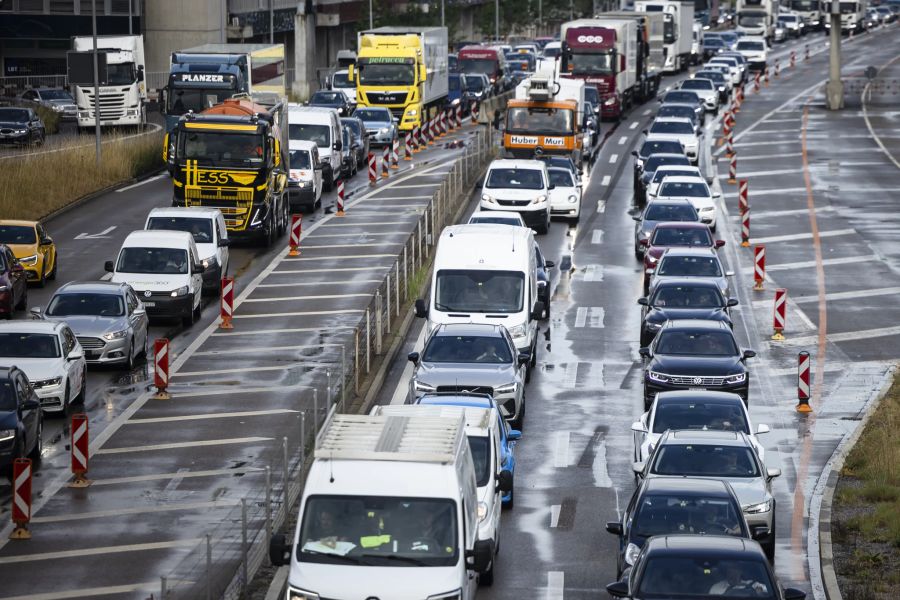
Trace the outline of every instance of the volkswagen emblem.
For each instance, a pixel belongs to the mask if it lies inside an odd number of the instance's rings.
[[[148,290],[149,291],[145,291],[144,294],[145,297],[151,297],[152,293],[152,292]]]
[[[702,384],[702,380],[703,381],[701,377],[694,377],[692,381],[693,384],[698,385]]]

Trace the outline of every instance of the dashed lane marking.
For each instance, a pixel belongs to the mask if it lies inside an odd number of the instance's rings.
[[[408,219],[403,221],[392,221],[370,222],[365,223],[368,226],[378,226],[401,225],[408,223]],[[321,225],[323,227],[358,227],[359,223],[341,222],[328,222]]]
[[[307,311],[274,313],[256,314],[234,314],[232,319],[253,319],[279,317],[304,316],[326,315],[351,314],[360,314],[365,311],[362,309],[345,309],[341,310]]]
[[[603,281],[603,275],[604,271],[602,265],[586,265],[584,273],[584,282],[596,282]]]
[[[623,145],[627,142],[628,138],[628,136],[621,136],[618,141],[618,145]]]
[[[113,586],[77,589],[46,593],[31,593],[24,595],[5,597],[1,600],[65,600],[98,596],[104,596],[118,594],[131,594],[135,592],[142,591],[159,590],[160,581],[152,581],[146,582]]]
[[[619,155],[617,154],[613,154],[610,156],[609,163],[612,164],[616,163],[619,157]]]
[[[352,293],[348,294],[320,295],[295,296],[263,298],[249,298],[244,301],[250,303],[270,302],[291,301],[322,300],[361,297],[370,297],[373,295],[369,293]]]
[[[575,328],[581,328],[585,327],[594,328],[604,328],[604,323],[605,311],[603,307],[579,307],[576,313]]]
[[[345,344],[333,343],[319,343],[315,344],[294,344],[287,346],[242,347],[221,350],[199,351],[194,356],[213,356],[236,355],[244,355],[249,359],[255,359],[254,355],[269,352],[289,352],[297,350],[316,348],[343,347]]]
[[[598,244],[602,244],[604,231],[600,229],[595,229],[592,233],[591,244],[597,245]]]
[[[289,270],[273,270],[268,275],[295,274],[322,273],[345,272],[349,272],[370,271],[378,269],[387,269],[392,267],[385,265],[380,266],[354,267],[341,267],[317,269]]]
[[[829,266],[851,264],[881,260],[875,255],[865,255],[863,256],[848,257],[829,259],[823,259],[820,263],[824,266]],[[818,265],[815,260],[810,261],[801,261],[790,263],[775,264],[766,266],[766,272],[789,270],[807,268],[814,268]],[[752,273],[752,268],[746,270]]]
[[[222,469],[195,471],[191,472],[162,473],[143,475],[112,478],[97,479],[93,481],[92,486],[105,486],[147,482],[152,481],[162,481],[177,478],[194,478],[244,475],[250,473],[262,472],[264,469],[256,467],[239,467],[232,469]]]
[[[307,250],[315,249],[330,250],[340,248],[355,248],[372,247],[395,246],[402,246],[405,242],[378,242],[376,243],[363,243],[341,244],[313,244],[315,245],[305,244],[301,244],[301,252]],[[288,260],[298,260],[294,258],[287,259]],[[340,258],[345,258],[341,256]]]
[[[548,580],[546,600],[564,600],[564,572],[560,571],[548,571]]]
[[[280,288],[291,287],[314,286],[347,285],[380,283],[384,280],[370,279],[356,279],[352,280],[311,281],[283,283],[260,284],[257,288]]]
[[[566,431],[558,431],[555,433],[554,456],[554,466],[557,468],[565,468],[569,466],[570,462],[570,432]]]
[[[598,200],[597,205],[597,210],[596,208],[597,213],[601,213],[599,214],[605,213],[606,207],[606,201],[604,200]]]
[[[607,186],[610,184],[611,180],[611,176],[609,175],[604,175],[601,180],[601,185],[603,186]]]
[[[225,418],[237,418],[297,413],[300,411],[289,409],[267,409],[269,410],[246,411],[219,413],[207,413],[192,415],[184,415],[168,417],[138,418],[129,419],[125,424],[152,424],[214,419]]]
[[[219,369],[215,369],[196,371],[180,371],[170,375],[170,378],[183,377],[190,377],[212,375],[221,375],[237,373],[272,371],[283,371],[290,368],[300,366],[299,359],[296,363],[285,365],[259,366],[239,368]]]
[[[632,122],[629,127],[629,129],[633,130],[637,128],[639,126],[639,122]]]
[[[110,448],[100,448],[94,453],[99,455],[135,453],[166,450],[185,448],[191,448],[216,446],[255,443],[272,441],[275,438],[267,437],[255,437],[232,438],[183,442],[178,442],[163,444]]]
[[[387,200],[391,201],[398,200],[429,200],[433,198],[433,195],[415,195],[411,196],[401,196],[379,197],[373,197],[369,200]]]
[[[334,238],[340,238],[357,237],[362,238],[370,236],[374,237],[377,236],[391,236],[408,235],[408,233],[400,231],[394,231],[390,232],[365,232],[355,233],[350,235],[346,234],[323,234],[315,233],[310,235],[305,239]]]
[[[817,235],[818,238],[843,236],[857,233],[855,229],[850,228],[846,229],[825,231],[820,231],[816,234],[812,233],[803,233],[764,237],[756,238],[752,238],[752,243],[759,244],[765,244],[779,242],[813,239]]]
[[[555,529],[558,525],[561,508],[561,505],[550,505],[550,527]]]

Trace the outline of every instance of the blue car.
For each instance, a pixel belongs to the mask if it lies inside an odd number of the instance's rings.
[[[515,468],[516,462],[514,451],[516,443],[521,437],[521,431],[509,428],[508,424],[502,417],[499,410],[492,397],[486,394],[464,394],[456,393],[448,394],[435,393],[422,395],[415,403],[420,405],[453,406],[480,408],[490,408],[497,409],[500,433],[501,469],[510,471],[515,477]],[[514,488],[502,496],[502,504],[508,508],[512,508],[514,504]]]
[[[448,86],[447,107],[455,109],[455,107],[462,104],[463,113],[467,113],[466,109],[470,103],[466,101],[468,94],[468,89],[465,76],[455,72],[448,73]]]

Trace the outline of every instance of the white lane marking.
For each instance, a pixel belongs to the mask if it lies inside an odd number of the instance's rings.
[[[559,518],[561,507],[561,505],[551,505],[550,508],[551,517],[550,520],[550,527],[555,529],[558,525]]]
[[[184,478],[184,474],[190,470],[186,468],[180,468],[178,472],[175,477],[171,478],[163,489],[162,496],[165,500],[168,500],[168,495],[177,489],[178,485],[180,485]]]
[[[130,190],[151,182],[167,177],[167,173],[163,173],[144,180],[120,189],[114,190],[118,193]]]
[[[154,513],[177,511],[206,510],[220,508],[229,508],[240,503],[238,499],[228,499],[203,502],[177,503],[169,503],[152,506],[143,506],[87,512],[45,516],[32,518],[32,522],[41,523],[66,522],[99,518],[105,518],[135,514]],[[175,477],[179,476],[184,477],[188,473],[174,473]]]
[[[399,246],[403,245],[403,242],[374,242],[372,243],[362,243],[340,244],[301,244],[301,251],[313,249],[319,249],[330,250],[338,248],[356,248],[371,247],[394,246]],[[297,260],[295,259],[285,259],[288,260]]]
[[[107,239],[111,236],[108,235],[118,227],[114,225],[109,227],[101,232],[93,234],[81,233],[75,236],[74,240],[84,240],[103,239]]]
[[[893,163],[898,168],[900,168],[900,163],[886,147],[874,130],[871,124],[868,114],[866,102],[864,100],[869,88],[871,85],[871,79],[866,85],[861,95],[862,101],[862,108],[863,116],[870,134],[871,138],[873,138],[878,146],[883,152]],[[876,72],[876,76],[886,67],[897,60],[896,58],[884,65]]]
[[[216,369],[196,371],[183,371],[176,373],[170,375],[170,378],[179,377],[186,377],[212,375],[223,375],[233,373],[264,371],[283,371],[290,368],[300,366],[299,362],[291,365],[256,366],[252,367],[220,369]]]
[[[351,267],[333,268],[313,269],[291,270],[286,270],[272,271],[269,275],[296,274],[319,273],[348,272],[370,271],[380,269],[388,269],[392,267],[385,265],[376,265],[378,266],[362,267]]]
[[[798,370],[797,365],[793,367],[773,369],[775,368],[768,369],[769,374],[776,376],[791,376],[798,377]],[[846,365],[832,362],[827,362],[824,369],[826,373],[831,372],[842,372],[846,370]],[[860,363],[854,363],[858,365]]]
[[[576,315],[575,328],[581,328],[585,327],[594,328],[604,328],[605,311],[603,307],[578,307]]]
[[[299,257],[285,258],[283,262],[315,261],[336,260],[358,259],[381,258],[391,257],[396,259],[396,254],[377,253],[375,254],[345,255],[310,257]],[[308,249],[309,247],[301,244],[301,252]],[[317,248],[328,249],[328,246],[319,246]],[[377,246],[379,244],[373,244]]]
[[[548,571],[548,582],[546,600],[564,600],[564,572],[560,571]]]
[[[266,329],[257,329],[249,331],[217,331],[211,334],[213,337],[220,336],[232,336],[267,335],[291,333],[322,332],[322,328],[314,327],[309,328],[288,328]],[[329,331],[346,330],[354,330],[356,327],[348,326],[329,326]]]
[[[249,314],[234,314],[232,319],[249,319],[266,318],[292,316],[336,315],[339,314],[356,314],[363,313],[364,309],[347,309],[345,310],[313,311],[287,312],[283,313]]]
[[[587,265],[585,269],[584,280],[586,282],[598,282],[603,281],[604,270],[602,265]]]
[[[796,168],[792,169],[785,169],[750,172],[738,172],[738,178],[743,178],[765,176],[802,173],[803,169],[801,168]],[[728,179],[730,175],[726,174],[718,175],[719,179]]]
[[[409,394],[411,381],[415,365],[407,360],[391,399],[390,404],[395,405],[404,404]],[[427,331],[427,327],[423,324],[419,333],[413,346],[414,351],[418,351],[424,347],[424,343]]]
[[[739,148],[759,146],[771,146],[773,142],[769,141],[763,142],[734,142],[732,147]],[[717,155],[722,153],[718,150],[724,150],[728,146],[723,146],[712,154]],[[784,144],[789,143],[789,140],[777,142],[780,144]]]
[[[588,307],[578,307],[576,314],[575,324],[575,328],[581,328],[585,326],[588,314]]]
[[[772,123],[797,123],[799,119],[795,118],[791,118],[787,119],[764,119],[763,122],[767,124]]]
[[[195,356],[220,356],[236,354],[244,354],[248,358],[252,360],[255,354],[267,352],[289,352],[294,350],[309,349],[316,349],[334,347],[343,347],[345,344],[335,343],[318,343],[314,344],[295,344],[282,346],[242,347],[195,352]]]
[[[873,338],[892,336],[900,334],[900,326],[893,326],[895,327],[880,328],[837,333],[828,333],[827,340],[832,343],[862,340]],[[793,346],[801,346],[816,345],[818,338],[817,334],[816,335],[790,337],[779,344]]]
[[[756,238],[752,238],[752,243],[763,244],[778,242],[803,240],[808,239],[812,239],[813,233],[799,233],[797,234],[789,234]],[[850,235],[857,233],[855,229],[849,228],[837,230],[822,231],[818,234],[820,238]]]
[[[566,364],[564,387],[571,389],[575,388],[577,384],[578,370],[580,364],[576,361],[572,361]]]
[[[183,479],[188,478],[194,478],[241,475],[264,471],[264,469],[256,467],[242,467],[233,469],[222,469],[195,471],[191,472],[163,473],[103,479],[94,480],[91,486],[104,486],[167,480],[178,477]]]
[[[603,230],[599,229],[595,229],[592,233],[591,244],[601,244],[603,239]]]
[[[838,300],[842,300],[862,298],[887,295],[895,295],[900,294],[900,287],[887,287],[883,288],[827,293],[825,295],[825,301]],[[818,296],[809,295],[811,296],[797,296],[792,300],[796,303],[810,303],[818,301]]]
[[[632,122],[629,127],[630,130],[634,130],[635,129],[639,126],[639,122],[635,121],[637,122]]]
[[[615,164],[618,159],[619,155],[617,154],[612,154],[610,157],[609,162],[611,164]]]
[[[594,486],[602,488],[612,488],[613,484],[608,472],[607,448],[605,439],[595,446],[596,450],[593,460],[592,468],[594,481]]]
[[[365,232],[355,233],[351,235],[345,234],[321,234],[317,233],[306,236],[306,239],[335,238],[361,237],[359,238],[369,237],[394,236],[403,235],[409,235],[405,232],[401,231],[386,232]]]
[[[332,222],[324,223],[321,227],[358,227],[360,223],[354,223],[343,221],[339,222]],[[369,222],[366,223],[367,226],[379,226],[400,225],[408,223],[408,219],[403,221],[391,221]]]
[[[771,129],[767,130],[759,129],[755,129],[755,130],[748,132],[747,135],[753,135],[762,134],[767,135],[785,133],[795,135],[799,135],[802,129]],[[796,122],[794,119],[790,121]],[[779,143],[776,141],[772,143]],[[763,122],[768,123],[769,121]]]
[[[359,284],[383,283],[383,280],[373,279],[360,279],[356,280],[343,280],[321,281],[311,281],[282,283],[260,284],[257,288],[281,288],[307,286],[319,286],[342,285],[349,286]]]
[[[370,198],[373,200],[385,200],[389,201],[412,200],[429,200],[433,198],[433,195],[415,195],[411,196],[400,196],[380,197],[376,197]]]
[[[601,185],[603,186],[607,186],[610,184],[611,180],[611,176],[609,175],[604,175],[601,180]]]
[[[621,136],[618,141],[618,145],[623,145],[627,142],[628,138],[627,136]]]
[[[753,219],[771,218],[804,214],[805,215],[809,213],[808,207],[801,209],[794,209],[771,211],[755,211],[751,214]],[[815,208],[817,213],[830,212],[835,211],[834,207],[828,206]]]
[[[653,112],[652,109],[647,109],[643,111],[642,115],[649,115]]]
[[[422,187],[421,185],[417,184],[411,184],[409,185],[398,185],[392,186],[394,190],[395,189],[418,189]]]
[[[757,160],[763,160],[773,158],[781,158],[802,157],[802,153],[795,153],[791,152],[789,153],[785,153],[765,155],[755,156],[749,156],[741,155],[738,159],[742,162]],[[730,159],[724,155],[717,158],[720,161],[729,161]]]
[[[597,213],[605,213],[606,207],[606,201],[604,200],[598,200],[597,205],[597,210],[596,208]]]
[[[867,255],[862,256],[848,257],[822,260],[823,266],[851,264],[881,260],[875,255]],[[766,266],[766,272],[789,270],[805,268],[812,268],[816,266],[816,261],[798,261],[798,262],[769,265]],[[746,270],[752,273],[752,268]]]
[[[814,330],[816,329],[816,325],[811,321],[804,311],[795,305],[792,305],[792,311],[799,320],[805,324],[807,329]]]
[[[749,188],[748,191],[751,201],[756,196],[782,195],[785,194],[794,194],[802,192],[806,193],[806,187],[801,188],[783,188],[764,190],[758,190],[754,188]],[[731,192],[723,194],[726,197],[736,198],[738,196],[737,192],[732,193]]]
[[[216,388],[192,391],[178,392],[178,398],[193,397],[217,396],[233,394],[272,393],[291,393],[296,391],[309,390],[314,389],[307,386],[297,385],[291,385],[289,386],[247,387],[230,386],[223,388]]]
[[[558,468],[564,468],[569,466],[570,462],[569,454],[570,452],[570,432],[566,431],[558,431],[555,433],[554,456],[554,466]]]
[[[256,298],[248,298],[244,302],[253,303],[268,302],[291,301],[321,300],[328,299],[335,299],[361,297],[370,297],[373,295],[369,293],[353,293],[349,294],[327,295],[290,296],[286,297]]]
[[[127,421],[126,424],[145,424],[168,423],[186,421],[203,420],[225,418],[232,418],[262,416],[266,416],[280,414],[285,414],[298,413],[299,411],[291,409],[267,409],[269,410],[247,411],[216,413],[216,412],[191,415],[186,415],[166,417],[140,418],[133,418]]]
[[[117,594],[127,594],[139,591],[145,591],[158,590],[161,583],[157,580],[148,582],[90,588],[84,588],[67,590],[45,593],[31,593],[24,595],[10,597],[6,597],[2,600],[65,600],[98,596],[103,596]]]
[[[191,448],[264,442],[272,441],[275,438],[267,437],[244,437],[240,438],[232,438],[183,442],[176,442],[164,444],[111,448],[102,448],[97,450],[94,454],[122,454],[186,448]]]
[[[201,538],[177,540],[158,542],[89,548],[82,548],[77,550],[50,552],[14,556],[0,557],[0,564],[11,564],[45,560],[53,560],[65,558],[77,558],[88,556],[126,552],[136,552],[194,546],[202,542]]]

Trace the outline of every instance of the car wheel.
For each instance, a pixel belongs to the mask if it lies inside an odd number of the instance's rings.
[[[129,345],[127,357],[125,364],[126,370],[131,371],[135,368],[135,355],[134,342],[133,338],[131,344]]]
[[[69,406],[71,402],[70,388],[70,384],[67,380],[64,396],[62,409],[62,413],[64,417],[68,412]]]
[[[764,552],[766,556],[770,563],[774,563],[775,553],[776,525],[774,518],[767,542],[763,546]],[[775,508],[773,502],[773,513]]]
[[[39,416],[38,425],[37,437],[33,448],[27,456],[35,463],[39,463],[42,457],[43,443],[43,418]]]
[[[513,488],[510,492],[510,496],[508,501],[506,502],[505,507],[507,509],[513,509],[514,507],[514,493],[515,489],[513,486]]]
[[[59,259],[57,254],[54,254],[54,262],[53,267],[47,275],[47,279],[52,281],[56,279],[57,274],[58,270],[58,263]]]
[[[27,286],[26,286],[21,299],[19,303],[15,305],[15,309],[23,311],[27,309],[28,299]],[[9,313],[9,318],[13,317]]]
[[[40,288],[45,288],[46,280],[48,279],[48,275],[44,269],[44,267],[42,264],[42,269],[40,277],[35,281],[35,287]]]
[[[636,247],[634,251],[635,257],[639,262],[643,262],[643,255],[641,251],[637,248]]]
[[[190,327],[196,322],[196,311],[192,308],[188,316],[182,317],[182,324],[185,328]]]
[[[486,572],[479,575],[479,585],[482,586],[489,587],[493,585],[494,577],[494,566],[495,560],[492,560],[490,568]]]

